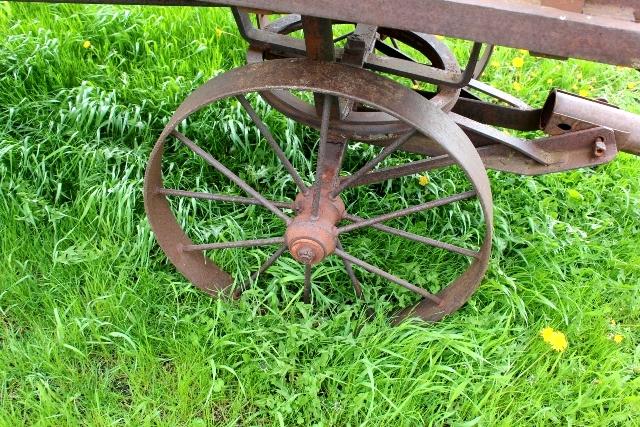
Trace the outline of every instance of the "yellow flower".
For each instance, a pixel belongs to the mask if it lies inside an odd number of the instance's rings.
[[[566,350],[568,346],[568,342],[565,334],[559,331],[556,331],[552,328],[546,327],[540,333],[544,341],[550,345],[552,349],[558,352],[562,352]]]
[[[540,334],[545,342],[547,342],[553,334],[554,333],[554,329],[550,327],[544,327],[540,333]]]
[[[494,60],[491,62],[491,66],[495,68],[499,68],[501,65],[500,61]]]
[[[615,334],[612,339],[615,343],[619,344],[623,341],[624,337],[623,335],[619,334]]]
[[[629,82],[627,86],[629,90],[633,90],[637,87],[637,83],[631,82]]]
[[[83,48],[88,49],[92,46],[91,42],[89,40],[85,40],[83,43]]]
[[[219,28],[216,28],[215,31],[217,37],[221,37],[223,33],[223,30]]]
[[[514,90],[519,91],[523,90],[522,89],[522,84],[518,82],[514,82],[512,86],[513,86]]]
[[[579,95],[582,97],[587,97],[589,96],[589,92],[588,90],[583,88],[579,91]]]
[[[548,342],[555,351],[561,352],[565,351],[568,346],[568,342],[565,335],[559,331],[554,331],[552,335],[549,339]]]
[[[517,57],[512,60],[512,65],[516,68],[522,68],[524,64],[524,59],[521,57]]]
[[[428,185],[430,181],[429,177],[426,175],[422,175],[418,177],[418,181],[419,185],[424,186]]]

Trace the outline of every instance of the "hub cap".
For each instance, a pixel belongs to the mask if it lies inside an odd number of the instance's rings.
[[[336,247],[338,231],[335,225],[345,216],[345,205],[339,197],[332,198],[328,191],[321,191],[317,216],[313,216],[313,205],[314,191],[308,191],[304,193],[299,193],[294,203],[295,217],[289,225],[285,234],[285,242],[293,258],[304,264],[313,265],[319,263],[327,256],[333,253]]]

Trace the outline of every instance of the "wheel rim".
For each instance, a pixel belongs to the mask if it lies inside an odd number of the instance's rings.
[[[340,225],[335,220],[337,236],[368,226],[388,228],[381,223],[392,217],[406,216],[408,211],[417,212],[472,197],[477,198],[484,218],[485,230],[481,247],[472,257],[472,264],[452,283],[434,295],[423,290],[418,292],[424,299],[399,312],[396,321],[412,315],[427,320],[436,320],[458,309],[468,299],[478,286],[487,267],[490,254],[492,230],[492,209],[489,182],[481,160],[465,134],[437,108],[409,89],[367,71],[340,65],[297,60],[275,60],[246,66],[216,77],[192,93],[178,109],[161,134],[153,150],[145,176],[144,198],[146,212],[159,244],[171,261],[181,273],[198,287],[211,294],[217,295],[231,293],[233,278],[204,256],[203,250],[271,244],[281,245],[256,272],[261,274],[286,250],[285,236],[281,237],[242,241],[236,247],[227,243],[196,244],[184,233],[169,203],[168,196],[196,196],[188,191],[166,189],[163,182],[162,160],[166,139],[172,135],[243,189],[250,197],[208,195],[204,199],[262,205],[289,225],[295,221],[282,212],[282,208],[292,208],[291,202],[270,202],[176,129],[185,118],[206,106],[222,99],[236,97],[242,102],[243,94],[251,92],[261,93],[272,89],[305,90],[331,97],[349,98],[372,106],[401,120],[429,138],[442,144],[449,157],[459,165],[473,186],[473,191],[429,202],[379,217],[363,221],[352,215],[345,216],[352,224]],[[347,253],[336,237],[336,246],[329,251],[342,259],[357,293],[360,286],[353,272],[353,264],[407,287],[408,282],[389,274],[380,274],[376,267]],[[358,172],[334,184],[334,192],[339,193],[341,188],[357,184]],[[322,120],[320,147],[329,137],[329,120]],[[305,295],[310,281],[311,261],[305,265]],[[373,160],[392,153],[388,147]],[[293,177],[302,194],[304,182]],[[338,151],[322,159],[341,156],[345,153],[342,147],[342,154]],[[360,170],[370,171],[378,163],[368,164]],[[395,143],[395,150],[401,147],[402,142],[400,137]],[[317,163],[327,165],[333,164],[326,160]],[[454,245],[446,245],[443,249],[450,250]],[[412,233],[406,233],[400,236],[405,238]],[[288,171],[286,157],[283,164]],[[432,244],[436,240],[426,239]]]
[[[332,121],[331,127],[334,132],[338,132],[351,139],[356,139],[361,141],[391,139],[410,130],[409,128],[384,112],[374,111],[353,111],[340,120]],[[460,73],[460,67],[454,55],[445,44],[434,36],[395,29],[379,28],[378,33],[382,36],[404,44],[418,52],[428,59],[432,66],[453,73]],[[313,105],[300,99],[287,91],[280,90],[265,92],[260,95],[273,107],[288,117],[312,127],[319,127],[318,117]],[[442,86],[430,100],[435,105],[446,111],[451,111],[461,93],[460,89]],[[302,28],[301,18],[296,15],[288,15],[269,24],[264,30],[287,35]],[[247,62],[250,64],[264,61],[269,52],[252,49],[247,52]],[[393,46],[385,45],[380,40],[377,46],[395,50]]]

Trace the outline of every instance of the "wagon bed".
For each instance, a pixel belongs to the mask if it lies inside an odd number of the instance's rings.
[[[347,1],[343,0],[228,0],[221,1],[196,0],[66,0],[71,3],[150,5],[233,6],[268,11],[299,14],[431,34],[437,34],[481,42],[529,50],[534,53],[562,58],[571,57],[618,65],[640,68],[640,2],[633,0],[394,0]]]

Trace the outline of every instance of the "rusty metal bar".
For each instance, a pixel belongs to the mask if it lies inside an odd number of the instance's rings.
[[[605,103],[592,100],[558,90],[554,90],[550,94],[543,108],[541,123],[543,130],[549,134],[554,135],[600,126],[610,128],[617,132],[616,140],[618,149],[636,155],[640,155],[640,116],[617,108]]]
[[[280,244],[284,243],[284,237],[276,237],[274,238],[270,238],[246,240],[230,242],[210,243],[206,244],[184,245],[181,249],[186,252],[211,250],[222,249],[240,248]]]
[[[560,57],[573,57],[618,65],[640,68],[640,23],[601,15],[590,15],[541,6],[531,2],[500,0],[369,0],[365,8],[359,2],[340,0],[327,0],[320,2],[313,0],[224,0],[227,5],[255,7],[289,13],[303,13],[307,15],[433,34],[439,34],[496,45],[502,45]],[[611,0],[605,3],[612,9],[624,4],[629,5],[638,16],[638,3],[622,0]]]
[[[335,190],[332,190],[331,197],[335,197],[346,188],[350,186],[351,183],[356,181],[368,172],[390,155],[397,150],[412,137],[417,132],[414,130],[399,137],[392,143],[384,147],[376,157],[368,162],[352,175],[341,181]]]
[[[140,5],[145,6],[149,5],[152,6],[181,6],[204,7],[219,7],[222,5],[206,1],[192,0],[64,0],[60,1],[56,0],[11,0],[18,2],[43,3],[58,3],[81,4],[94,4],[99,5],[103,4],[124,5],[136,6]]]
[[[410,283],[366,262],[347,253],[339,249],[335,249],[335,254],[344,260],[346,260],[360,267],[369,272],[380,276],[387,280],[397,284],[438,304],[442,302],[440,298],[424,289]]]
[[[594,14],[580,13],[542,6],[533,2],[498,0],[369,0],[364,8],[359,2],[339,0],[240,0],[65,0],[69,3],[184,6],[234,6],[290,13],[299,13],[310,16],[434,34],[440,34],[474,41],[525,49],[538,53],[559,57],[572,57],[625,66],[640,68],[640,24],[636,22],[640,16],[640,6],[633,0],[586,1],[594,6],[585,10]],[[629,18],[623,19],[615,11],[627,7],[631,12]],[[59,2],[54,0],[43,0],[47,2]]]
[[[421,204],[374,217],[369,219],[343,226],[338,228],[338,232],[339,234],[348,232],[382,222],[402,217],[451,203],[471,198],[477,194],[475,190],[472,190]]]
[[[179,132],[174,130],[171,134],[178,139],[196,154],[203,158],[207,163],[213,167],[243,190],[261,203],[265,207],[288,224],[291,220],[291,218],[285,214],[243,180],[227,168],[221,163],[215,159],[212,155],[208,153],[184,135]]]
[[[542,164],[548,165],[550,161],[548,154],[538,147],[520,139],[507,134],[496,129],[455,113],[448,113],[462,129],[471,131],[477,134],[481,134],[490,140],[507,146]]]
[[[197,192],[165,188],[158,188],[155,193],[173,196],[194,198],[207,200],[218,201],[242,204],[262,206],[262,202],[256,199],[239,196],[234,196],[210,193],[202,192]],[[280,202],[269,200],[269,202],[273,205],[283,209],[292,209],[292,203]]]
[[[410,240],[441,249],[467,256],[475,258],[479,258],[479,253],[475,251],[444,242],[401,230],[381,224],[372,224],[371,227],[380,231]],[[344,219],[358,223],[365,220],[355,215],[347,214]]]
[[[362,24],[357,24],[355,31],[347,37],[347,41],[341,63],[348,65],[359,67],[363,66],[369,54],[373,49],[377,36],[377,26]]]
[[[312,272],[311,268],[312,268],[311,264],[305,264],[304,267],[305,268],[304,275],[304,279],[303,302],[307,304],[311,303],[310,302],[311,288],[311,272]]]
[[[452,112],[483,124],[507,128],[516,130],[531,131],[539,130],[540,126],[541,109],[521,108],[526,104],[521,104],[516,107],[512,107],[489,103],[476,99],[460,97],[453,108]],[[499,100],[506,101],[504,98]]]
[[[305,192],[309,190],[306,185],[281,148],[264,122],[263,122],[244,95],[238,95],[236,98],[247,112],[251,119],[259,130],[262,135],[267,141],[278,158],[284,167],[290,175],[298,187],[300,191]]]
[[[335,60],[335,54],[333,40],[332,25],[331,20],[303,15],[302,18],[302,24],[304,32],[307,57],[311,59],[331,62]]]
[[[282,245],[279,249],[274,252],[260,267],[259,269],[250,276],[249,280],[243,283],[235,292],[235,296],[238,297],[253,284],[257,280],[258,276],[262,274],[268,270],[287,249],[286,245]]]
[[[351,262],[343,258],[342,257],[343,264],[354,289],[354,291],[357,297],[360,298],[362,297],[362,289],[360,281],[357,278],[354,272]],[[337,238],[336,244],[336,248],[344,252],[341,242]]]
[[[261,30],[253,25],[247,13],[237,8],[232,8],[240,33],[249,43],[254,48],[261,51],[268,51],[271,58],[282,57],[308,57],[313,59],[343,62],[345,56],[345,63],[349,63],[349,46],[344,49],[333,46],[333,56],[329,53],[332,49],[328,42],[335,43],[329,36],[327,29],[331,21],[307,17],[302,17],[309,21],[305,30],[305,41],[271,31]],[[413,61],[409,56],[399,54],[381,57],[372,53],[364,56],[362,67],[376,71],[388,72],[417,81],[422,81],[457,88],[463,87],[477,75],[484,64],[479,58],[482,43],[474,43],[467,67],[464,73],[457,71],[439,69]],[[387,53],[392,47],[383,44],[376,44],[383,49],[388,48]],[[484,54],[490,54],[489,46]]]
[[[332,105],[332,97],[327,95],[323,101],[322,115],[320,132],[320,136],[316,166],[316,172],[315,181],[313,189],[314,193],[313,198],[311,214],[312,218],[317,218],[318,214],[323,177],[322,176],[326,162],[326,158],[329,121]]]
[[[445,154],[437,157],[412,162],[399,166],[379,169],[375,171],[366,174],[349,184],[349,188],[362,185],[367,185],[418,173],[424,172],[430,170],[449,166],[455,164],[455,160],[450,156]]]
[[[468,87],[483,93],[492,97],[493,98],[506,103],[511,106],[517,108],[521,110],[532,110],[533,108],[519,98],[485,83],[474,79],[469,82]]]

